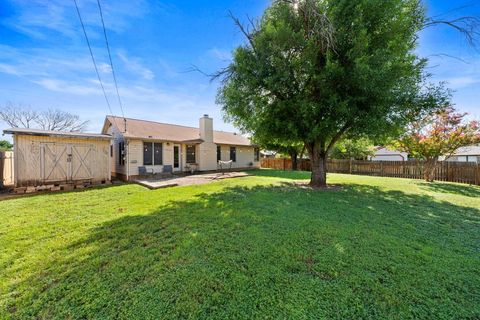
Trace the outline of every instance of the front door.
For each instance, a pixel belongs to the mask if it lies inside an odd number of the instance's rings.
[[[173,148],[173,171],[180,171],[181,169],[181,149],[180,145],[174,145]]]

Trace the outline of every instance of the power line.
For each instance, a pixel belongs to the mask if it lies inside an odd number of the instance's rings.
[[[97,0],[97,2],[99,10],[103,28],[104,36],[108,53],[111,68],[115,86],[118,99],[123,118],[125,118],[123,106],[121,100],[119,93],[117,81],[112,60],[110,48],[108,40],[104,21],[100,0]]]
[[[93,53],[91,47],[86,31],[82,17],[76,0],[72,0],[74,1],[77,12],[83,31],[89,50],[92,61],[100,84],[107,104],[109,110],[111,115],[115,118],[114,113],[113,115],[112,109],[107,96],[104,86],[99,73]],[[115,124],[119,130],[121,130],[120,129],[116,123]]]

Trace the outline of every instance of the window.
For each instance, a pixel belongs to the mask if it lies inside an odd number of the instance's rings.
[[[217,162],[220,161],[221,161],[221,146],[217,146]]]
[[[125,146],[124,142],[119,142],[119,165],[125,165]]]
[[[113,145],[110,145],[110,157],[113,157]]]
[[[196,150],[195,145],[187,145],[186,148],[186,163],[191,164],[196,163]]]
[[[236,147],[230,147],[230,160],[234,162],[236,162]]]
[[[254,148],[254,161],[257,162],[259,161],[260,155],[260,149],[258,148]]]
[[[143,164],[146,165],[161,165],[163,164],[162,147],[162,143],[144,142],[143,145]]]

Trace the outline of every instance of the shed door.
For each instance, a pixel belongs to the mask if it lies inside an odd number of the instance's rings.
[[[71,173],[68,177],[72,180],[84,180],[93,178],[92,173],[92,165],[94,165],[93,157],[94,153],[93,146],[91,145],[85,145],[71,145],[71,155],[70,159]]]
[[[69,156],[67,150],[68,144],[49,143],[45,143],[40,145],[40,161],[41,179],[44,181],[64,181],[68,180],[69,172],[68,164],[68,160]]]
[[[92,145],[76,144],[43,143],[40,148],[41,153],[40,158],[41,179],[45,182],[54,181],[60,182],[60,181],[83,180],[92,179],[92,167],[94,165],[94,151]]]

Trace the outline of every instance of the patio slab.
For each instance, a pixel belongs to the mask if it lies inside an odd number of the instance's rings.
[[[214,173],[198,174],[193,175],[178,177],[165,178],[159,179],[138,179],[133,181],[139,184],[150,189],[157,189],[178,186],[196,185],[205,184],[217,181],[224,179],[235,178],[248,176],[248,174],[244,172],[231,172],[219,173],[218,172]]]

